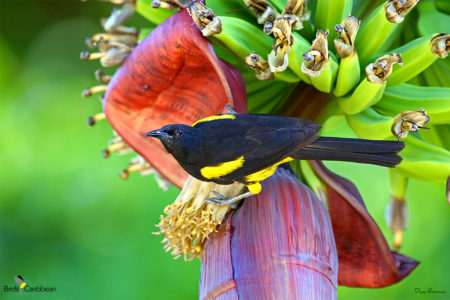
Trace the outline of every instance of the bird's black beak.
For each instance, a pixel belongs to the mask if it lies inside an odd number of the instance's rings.
[[[169,137],[169,135],[167,133],[160,129],[159,129],[157,130],[156,130],[149,132],[146,134],[144,135],[147,136],[154,137],[160,139],[164,139]]]

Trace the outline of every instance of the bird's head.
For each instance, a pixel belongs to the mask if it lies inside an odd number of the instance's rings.
[[[160,129],[149,132],[145,135],[151,137],[158,138],[161,142],[167,151],[172,154],[176,157],[192,148],[198,138],[198,129],[186,125],[180,124],[172,124],[164,126]]]

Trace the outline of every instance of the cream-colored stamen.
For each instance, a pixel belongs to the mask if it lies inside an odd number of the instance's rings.
[[[400,53],[395,53],[395,52],[391,55],[387,55],[383,56],[378,59],[373,63],[369,64],[366,69],[367,80],[374,83],[383,84],[387,80],[389,76],[392,72],[394,64],[398,64],[403,67],[403,62]]]
[[[100,69],[99,69],[95,71],[95,76],[97,80],[106,84],[108,84],[112,77],[113,76],[105,75],[104,72]]]
[[[278,14],[275,8],[269,2],[262,0],[244,0],[245,5],[257,16],[257,22],[260,24],[270,24],[274,21]]]
[[[96,45],[99,41],[110,42],[115,42],[123,44],[130,46],[136,46],[137,42],[137,35],[133,34],[113,33],[98,33],[86,39],[86,44],[91,48],[95,47]]]
[[[191,260],[196,257],[201,258],[203,250],[203,246],[209,236],[222,221],[227,213],[231,210],[230,206],[220,206],[205,201],[206,198],[215,197],[213,190],[227,197],[233,197],[242,194],[246,187],[240,183],[235,183],[231,185],[218,185],[214,183],[201,181],[189,176],[183,188],[175,202],[167,206],[164,211],[167,216],[161,216],[161,221],[157,226],[160,230],[154,234],[163,234],[164,238],[162,242],[166,251],[170,251],[175,259],[183,255],[185,260]]]
[[[343,20],[341,24],[336,24],[334,28],[339,35],[339,39],[334,40],[335,45],[338,55],[342,58],[348,57],[354,55],[356,52],[354,43],[356,36],[358,30],[361,23],[361,21],[355,17],[349,16]]]
[[[87,60],[93,60],[102,58],[105,54],[106,53],[97,52],[99,53],[91,53],[88,51],[85,50],[80,53],[80,59]]]
[[[101,66],[107,67],[117,65],[122,63],[128,55],[132,52],[133,48],[125,44],[117,42],[107,42],[100,40],[95,44],[101,52],[95,53],[90,53],[87,51],[82,51],[79,58],[86,60],[100,59]]]
[[[102,113],[95,114],[95,115],[88,118],[87,121],[88,125],[91,126],[95,125],[98,121],[106,119],[106,116],[104,112],[100,112]]]
[[[174,9],[181,9],[186,7],[190,5],[193,1],[194,0],[154,0],[150,3],[153,8],[157,8]]]
[[[407,229],[408,225],[409,217],[409,212],[407,204],[404,199],[397,198],[393,197],[390,202],[386,208],[385,213],[385,218],[387,223],[394,235],[393,244],[393,248],[400,248],[402,244],[403,238],[403,231]]]
[[[282,13],[282,16],[290,16],[294,21],[292,24],[292,29],[295,30],[299,30],[303,28],[303,26],[302,22],[305,21],[309,20],[310,16],[310,11],[307,10],[306,5],[306,1],[304,0],[288,0],[286,5]]]
[[[153,169],[149,163],[142,157],[141,156],[137,156],[131,160],[128,167],[124,169],[120,172],[120,177],[125,180],[129,178],[129,174],[133,172],[140,172],[142,176],[143,175],[147,175],[147,174],[151,173],[151,169]]]
[[[389,0],[385,5],[384,9],[385,9],[386,18],[391,22],[394,23],[401,23],[404,19],[405,15],[409,13],[414,7],[417,4],[418,0]]]
[[[108,143],[108,147],[102,151],[102,155],[104,158],[108,158],[112,152],[115,152],[120,155],[128,153],[133,151],[133,150],[120,136],[116,137]]]
[[[212,10],[208,8],[200,2],[196,2],[187,7],[188,12],[197,26],[201,31],[204,36],[210,36],[218,34],[222,31],[222,26],[220,18],[216,16],[216,14]]]
[[[106,32],[112,32],[114,31],[116,27],[120,26],[128,19],[134,14],[134,5],[129,3],[125,3],[125,4],[120,7],[122,8],[117,8],[117,7],[112,11],[110,17],[107,18],[102,24]]]
[[[169,181],[167,180],[146,161],[142,156],[138,155],[137,157],[133,158],[130,162],[128,167],[120,172],[120,177],[125,180],[128,179],[130,173],[135,172],[139,172],[140,176],[145,176],[153,174],[156,181],[159,187],[160,188],[166,191],[171,185]]]
[[[133,49],[132,48],[128,49],[114,48],[110,48],[100,60],[101,65],[104,67],[108,67],[118,65],[120,64],[126,59]]]
[[[99,86],[90,87],[92,88],[87,88],[82,91],[82,96],[85,97],[89,97],[93,94],[103,92],[107,90],[107,85],[97,85]]]
[[[271,72],[278,73],[284,71],[288,66],[288,55],[290,51],[290,47],[293,43],[294,39],[292,35],[292,26],[295,21],[291,16],[281,16],[276,19],[273,24],[272,32],[275,38],[273,45],[273,49],[268,56],[268,60]]]
[[[316,77],[320,75],[322,71],[326,68],[326,64],[329,60],[328,49],[328,41],[327,43],[328,29],[325,33],[321,30],[318,30],[316,34],[316,38],[313,42],[309,51],[303,55],[304,59],[302,63],[301,68],[302,72],[311,77]]]
[[[268,62],[256,53],[253,52],[248,55],[247,55],[245,59],[246,63],[249,67],[255,71],[255,74],[258,80],[270,80],[275,78],[270,70]]]
[[[430,121],[430,119],[425,110],[421,108],[417,111],[406,111],[399,114],[394,118],[393,124],[391,128],[392,133],[399,139],[403,139],[407,137],[409,132],[416,132],[420,129],[429,129],[423,126]]]
[[[431,43],[431,50],[433,54],[440,58],[445,58],[448,56],[448,52],[450,48],[450,34],[442,34],[444,33],[436,35],[432,38]]]

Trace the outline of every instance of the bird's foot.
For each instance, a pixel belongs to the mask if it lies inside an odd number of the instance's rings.
[[[239,195],[235,197],[226,197],[219,193],[215,191],[211,191],[219,198],[208,198],[204,201],[209,202],[218,205],[227,205],[232,206],[230,207],[234,209],[238,207],[237,206],[236,202],[240,200],[248,197],[254,194],[250,193],[252,192],[247,192],[243,194]]]

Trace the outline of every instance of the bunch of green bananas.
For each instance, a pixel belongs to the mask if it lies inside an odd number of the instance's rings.
[[[403,152],[404,162],[397,169],[401,174],[432,182],[443,182],[450,173],[450,154],[446,145],[445,132],[450,121],[450,72],[448,59],[440,61],[438,56],[432,52],[432,39],[444,29],[445,24],[449,24],[448,5],[443,1],[418,3],[416,10],[412,8],[401,23],[394,23],[387,18],[386,7],[389,4],[395,5],[410,4],[409,1],[392,1],[384,2],[372,9],[372,7],[361,8],[362,2],[345,0],[334,1],[318,0],[307,3],[313,17],[300,31],[294,31],[288,66],[284,72],[276,73],[274,81],[260,81],[251,75],[251,70],[245,69],[245,57],[253,51],[262,57],[272,50],[273,39],[265,33],[253,15],[245,10],[247,4],[267,2],[280,14],[286,5],[286,0],[258,1],[207,1],[206,6],[214,11],[222,20],[222,32],[211,38],[219,56],[237,66],[242,72],[247,85],[249,111],[253,113],[275,113],[286,100],[296,84],[301,81],[314,86],[317,90],[328,93],[332,92],[334,96],[330,103],[336,101],[339,107],[335,114],[345,114],[349,125],[360,138],[391,138],[390,129],[394,116],[404,111],[410,111],[422,108],[429,114],[431,127],[440,133],[422,135],[418,133],[406,140],[407,150]],[[330,30],[345,19],[350,14],[368,16],[362,19],[361,27],[356,34],[354,54],[340,59],[332,51],[323,72],[317,77],[308,77],[301,69],[304,53],[309,51],[316,29]],[[362,76],[360,70],[384,55],[400,52],[404,67],[395,66],[386,81],[382,83],[375,83]],[[167,10],[161,9],[155,10],[150,7],[149,1],[137,0],[137,11],[153,22],[158,22],[166,16]],[[446,48],[450,42],[447,35]]]
[[[322,110],[319,120],[326,128],[335,117],[344,118],[357,137],[369,139],[395,139],[406,136],[408,131],[414,132],[405,139],[406,148],[402,152],[403,162],[391,172],[391,187],[393,198],[403,201],[408,177],[431,182],[445,182],[450,174],[450,63],[447,54],[450,44],[450,35],[445,33],[450,23],[450,4],[445,0],[422,2],[411,0],[366,1],[361,0],[224,0],[206,1],[203,11],[207,11],[198,20],[213,15],[222,27],[209,37],[219,57],[234,65],[242,74],[246,84],[249,113],[283,113],[289,105],[298,101],[298,93],[293,92],[299,88],[306,89],[309,85],[316,90],[316,98],[307,99],[312,106],[321,99],[326,99],[318,108]],[[109,0],[117,4],[133,3],[136,11],[156,26],[181,8],[189,6],[192,1],[178,0],[165,1],[153,0]],[[293,167],[320,197],[325,188],[306,162],[298,162]],[[417,112],[427,117],[419,125],[406,118],[404,113]],[[152,29],[141,29],[138,41],[146,36]],[[427,130],[418,131],[429,120]],[[404,127],[406,131],[401,134],[395,131]]]

